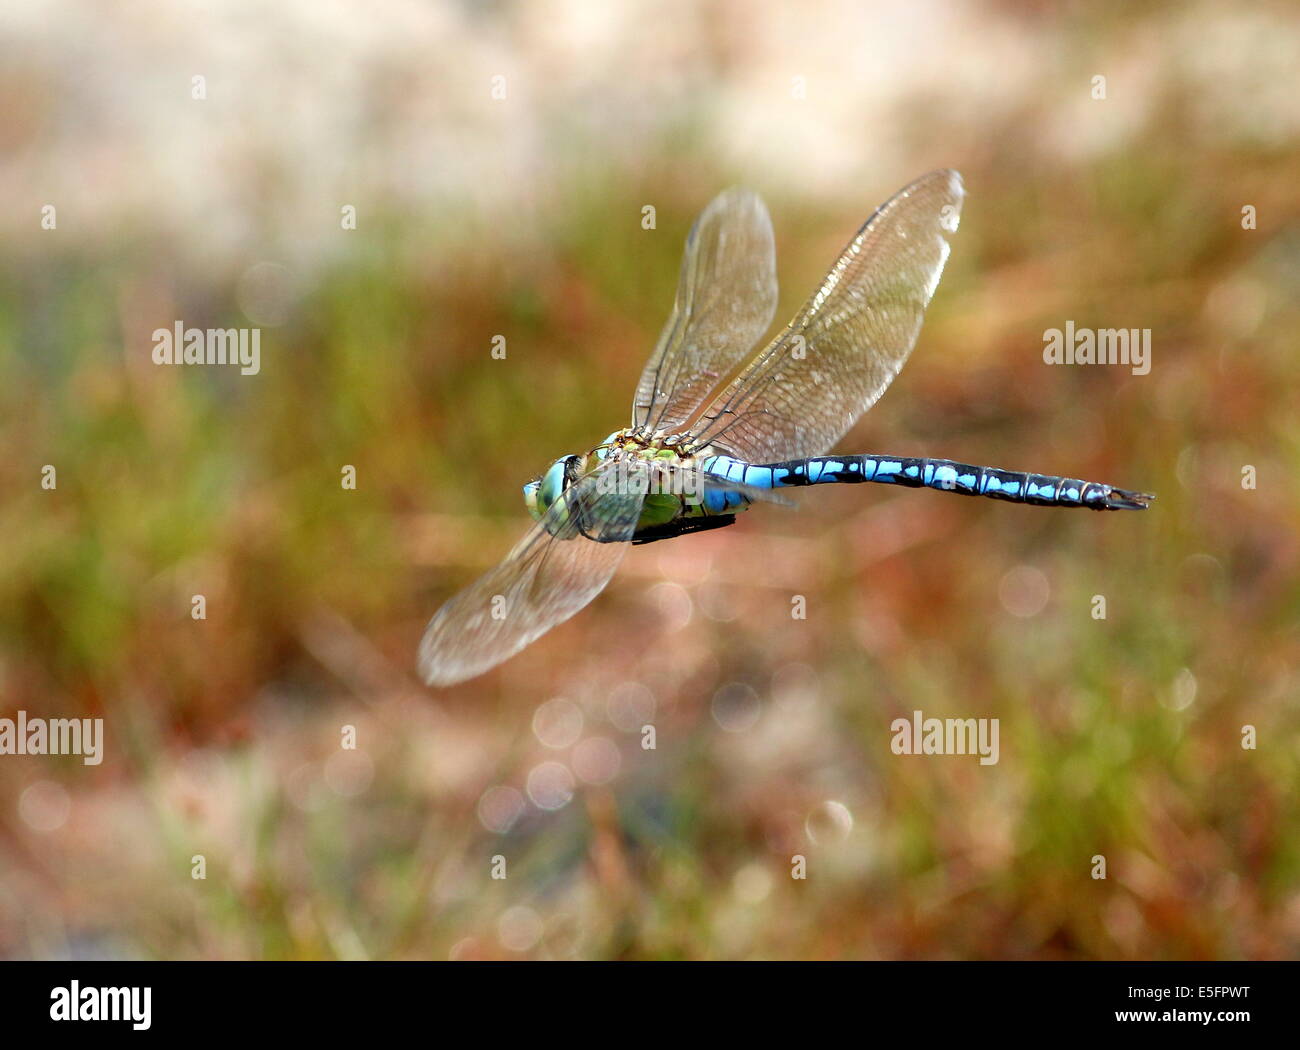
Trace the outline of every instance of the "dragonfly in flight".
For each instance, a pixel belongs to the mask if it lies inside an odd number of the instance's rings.
[[[964,189],[958,172],[944,169],[922,176],[883,204],[855,235],[812,296],[782,332],[754,351],[771,322],[777,303],[774,239],[768,211],[758,195],[741,189],[726,190],[705,207],[688,236],[673,310],[636,387],[631,422],[585,454],[564,456],[524,487],[525,502],[536,523],[501,563],[447,602],[430,621],[419,648],[418,667],[425,682],[440,687],[469,679],[499,664],[587,605],[604,589],[628,547],[730,525],[754,501],[786,502],[780,490],[802,486],[872,482],[934,489],[1034,505],[1102,510],[1145,509],[1154,496],[1096,482],[919,457],[827,454],[841,437],[881,396],[911,353],[958,227]]]

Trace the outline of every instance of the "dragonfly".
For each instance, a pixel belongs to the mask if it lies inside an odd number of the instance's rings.
[[[879,207],[844,249],[820,285],[784,330],[759,347],[776,311],[777,287],[773,229],[766,206],[755,193],[737,187],[724,191],[705,208],[688,235],[672,312],[637,383],[629,425],[611,434],[585,454],[565,455],[524,486],[525,505],[536,523],[503,561],[442,606],[427,626],[418,652],[418,671],[429,686],[446,686],[472,678],[501,663],[588,605],[606,586],[629,547],[732,525],[738,513],[758,502],[785,502],[784,489],[829,484],[875,483],[924,488],[1045,507],[1088,508],[1101,511],[1146,509],[1154,496],[1081,479],[993,468],[942,459],[876,454],[830,455],[830,450],[891,383],[912,351],[956,234],[965,192],[959,172],[941,169],[920,177]]]

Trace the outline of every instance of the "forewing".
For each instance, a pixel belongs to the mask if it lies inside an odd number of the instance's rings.
[[[815,293],[791,322],[704,410],[690,431],[699,446],[710,443],[752,463],[774,462],[824,454],[883,393],[914,347],[925,309],[938,284],[949,250],[948,237],[956,231],[964,192],[959,173],[944,169],[919,178],[878,209],[852,240]]]
[[[626,551],[640,515],[645,491],[613,491],[608,467],[574,482],[500,564],[448,601],[430,621],[419,648],[418,665],[421,676],[429,685],[446,686],[468,679],[494,667],[585,607],[606,585]]]
[[[732,188],[717,196],[697,219],[687,240],[673,311],[636,387],[632,425],[672,432],[694,416],[707,396],[741,363],[770,325],[778,299],[772,224],[761,198],[748,190]]]

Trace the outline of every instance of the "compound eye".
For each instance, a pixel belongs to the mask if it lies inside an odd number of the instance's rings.
[[[538,503],[542,509],[549,508],[561,494],[567,485],[568,469],[578,460],[578,456],[568,456],[555,461],[547,470],[541,480],[537,494]]]
[[[530,515],[535,519],[539,519],[541,515],[541,511],[538,505],[538,492],[540,485],[540,479],[535,479],[523,485],[523,494],[526,507]]]

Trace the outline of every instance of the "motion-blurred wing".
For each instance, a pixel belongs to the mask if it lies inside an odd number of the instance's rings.
[[[628,547],[644,503],[644,491],[618,491],[612,480],[612,471],[607,466],[573,483],[499,565],[447,602],[430,621],[419,648],[418,665],[422,678],[430,685],[445,686],[469,679],[494,667],[585,607],[607,585]]]
[[[672,432],[695,415],[705,398],[740,364],[772,322],[777,300],[774,241],[770,217],[761,199],[750,191],[732,188],[717,196],[697,219],[687,240],[673,311],[637,386],[632,415],[632,425]]]
[[[925,309],[936,288],[949,252],[948,238],[957,229],[964,192],[959,173],[943,169],[919,178],[878,209],[846,248],[821,285],[782,334],[760,352],[703,411],[691,431],[698,444],[710,443],[752,463],[764,463],[824,454],[882,394],[902,366],[916,341]]]

